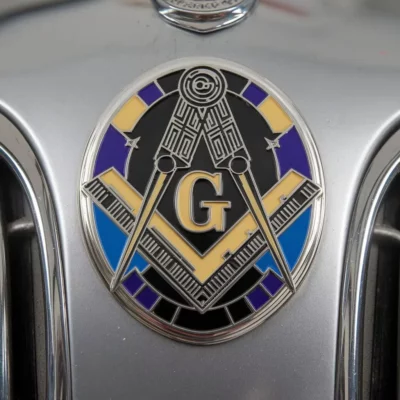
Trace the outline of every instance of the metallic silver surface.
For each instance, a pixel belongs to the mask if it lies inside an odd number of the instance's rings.
[[[154,0],[155,6],[158,12],[168,23],[187,30],[199,33],[208,33],[233,26],[244,19],[249,13],[257,0]]]
[[[41,262],[42,268],[46,318],[46,349],[47,353],[46,377],[47,399],[70,399],[70,376],[68,330],[66,315],[66,306],[64,280],[58,235],[58,229],[52,201],[47,185],[45,175],[40,167],[37,159],[21,131],[26,135],[29,128],[21,122],[18,123],[20,131],[6,117],[13,118],[12,114],[7,106],[0,102],[0,142],[0,155],[7,163],[14,172],[26,193],[32,212],[41,253]]]
[[[46,173],[55,204],[64,259],[71,344],[72,385],[74,397],[78,399],[106,398],[121,399],[135,397],[147,399],[171,398],[288,399],[335,399],[335,371],[340,295],[347,235],[357,190],[371,159],[400,117],[400,93],[396,84],[400,79],[400,23],[392,16],[376,15],[368,11],[343,15],[338,11],[329,14],[321,7],[303,8],[302,16],[272,8],[260,3],[251,17],[236,26],[213,35],[195,35],[165,24],[148,2],[136,7],[116,2],[99,2],[73,4],[14,20],[1,26],[0,98],[10,115],[25,127],[24,131]],[[243,64],[274,82],[293,100],[313,133],[323,164],[326,186],[326,211],[321,243],[314,259],[313,267],[297,294],[297,302],[290,302],[267,322],[247,335],[225,344],[202,348],[173,342],[151,331],[127,315],[104,286],[92,267],[80,232],[77,193],[80,169],[86,144],[97,120],[111,99],[126,85],[144,72],[166,61],[188,56],[214,56]],[[348,368],[343,378],[350,378]]]
[[[11,373],[10,369],[11,363],[11,323],[9,291],[9,276],[6,251],[6,246],[5,242],[6,238],[6,234],[3,219],[3,213],[2,204],[0,200],[0,398],[3,400],[12,400],[11,379]]]
[[[64,0],[2,0],[0,4],[0,16],[7,15],[33,10],[44,6],[53,5],[62,2]]]
[[[382,200],[390,184],[400,171],[400,132],[396,133],[383,146],[375,156],[359,190],[357,201],[354,208],[352,221],[349,230],[348,245],[344,268],[342,296],[340,304],[337,370],[337,398],[353,400],[362,398],[362,363],[363,331],[366,281],[370,244],[373,234],[389,236],[399,238],[398,232],[395,236],[392,230],[377,228],[375,233],[373,229]]]

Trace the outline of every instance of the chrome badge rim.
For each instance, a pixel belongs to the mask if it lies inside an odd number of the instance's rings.
[[[274,313],[299,290],[316,251],[322,228],[324,209],[324,185],[322,169],[316,146],[306,124],[290,100],[270,82],[243,66],[220,59],[189,58],[165,64],[143,75],[119,95],[105,112],[90,138],[83,162],[79,191],[82,226],[87,246],[95,267],[115,297],[130,314],[150,328],[170,338],[195,344],[214,344],[237,337],[256,327]]]
[[[155,0],[155,5],[158,12],[167,22],[178,27],[199,33],[207,33],[222,29],[227,28],[243,20],[248,15],[255,3],[255,0]]]

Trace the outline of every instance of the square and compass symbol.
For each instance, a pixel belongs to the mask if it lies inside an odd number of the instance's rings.
[[[200,311],[204,311],[221,297],[259,256],[267,251],[268,245],[260,233],[255,221],[249,212],[228,231],[217,244],[203,256],[199,255],[169,223],[162,215],[156,211],[137,250],[151,263]],[[131,234],[143,198],[115,169],[111,169],[85,184],[84,190],[115,222],[127,235]],[[264,208],[271,211],[271,223],[277,236],[295,220],[320,192],[319,187],[309,180],[291,170],[286,176],[263,197]]]
[[[212,60],[208,63],[186,60],[149,75],[133,86],[95,131],[87,151],[81,181],[81,207],[87,244],[99,270],[110,289],[128,311],[151,328],[176,339],[198,343],[222,341],[235,336],[254,324],[258,313],[265,318],[294,294],[308,269],[320,233],[323,210],[323,180],[318,156],[307,127],[296,112],[288,108],[284,95],[251,72],[228,62]]]

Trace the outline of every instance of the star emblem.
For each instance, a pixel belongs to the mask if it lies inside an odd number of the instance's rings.
[[[266,140],[268,146],[267,146],[266,150],[271,150],[275,148],[280,148],[279,138],[278,138],[274,140],[269,140],[269,139],[265,137],[264,139]]]
[[[139,149],[138,145],[139,139],[140,141],[141,137],[137,137],[136,139],[131,139],[127,140],[126,145],[125,143],[125,147],[131,147],[133,149]]]

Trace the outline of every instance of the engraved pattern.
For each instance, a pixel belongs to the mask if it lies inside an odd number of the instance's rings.
[[[240,150],[246,151],[240,133],[225,97],[226,83],[223,76],[217,71],[201,68],[187,71],[181,79],[180,88],[180,96],[163,137],[160,147],[181,160],[185,165],[189,167],[201,136],[205,136],[215,167]]]
[[[189,166],[197,147],[197,144],[200,138],[201,128],[203,124],[197,109],[189,104],[182,98],[180,98],[176,106],[168,125],[164,136],[161,143],[161,148],[163,148],[173,155],[179,158],[185,165]]]
[[[203,125],[203,130],[213,161],[216,166],[226,159],[233,156],[237,152],[240,150],[245,150],[244,144],[235,121],[228,104],[225,98],[217,104],[209,109]]]
[[[209,107],[213,106],[221,100],[225,96],[226,88],[226,83],[222,74],[217,70],[210,68],[203,67],[201,68],[194,68],[187,71],[182,76],[179,86],[180,94],[187,102],[196,107]]]

